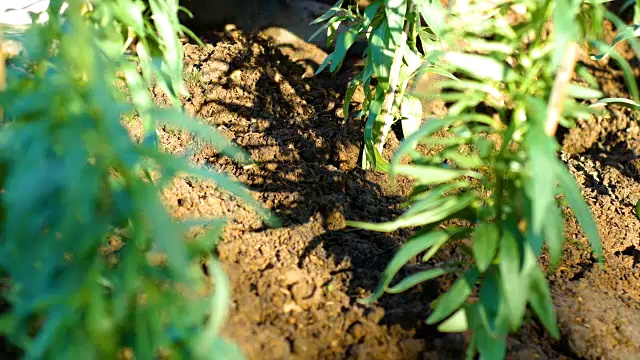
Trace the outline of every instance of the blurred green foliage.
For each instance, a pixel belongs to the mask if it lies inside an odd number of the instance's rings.
[[[80,0],[69,0],[67,10],[60,14],[63,1],[53,0],[48,10],[49,20],[20,32],[5,31],[5,36],[21,41],[25,50],[8,65],[6,90],[0,94],[0,105],[6,114],[0,128],[0,270],[4,279],[3,296],[7,309],[0,317],[0,332],[21,350],[25,359],[94,359],[137,358],[233,359],[242,357],[237,347],[218,337],[228,311],[229,285],[214,252],[225,223],[224,219],[197,219],[180,222],[173,220],[161,201],[160,192],[174,177],[188,175],[215,182],[219,188],[232,192],[263,215],[267,223],[274,224],[269,214],[261,208],[245,188],[213,170],[193,167],[185,160],[158,151],[155,128],[160,121],[186,129],[216,146],[221,153],[246,162],[249,157],[208,127],[183,113],[178,98],[183,91],[181,37],[185,30],[178,22],[178,0],[108,0],[90,3]],[[145,136],[142,142],[134,142],[120,120],[138,114],[144,123]],[[147,89],[153,84],[160,86],[173,100],[174,107],[161,109],[155,106]]]

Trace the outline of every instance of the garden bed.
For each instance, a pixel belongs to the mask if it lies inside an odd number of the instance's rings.
[[[449,285],[446,281],[432,282],[398,295],[385,295],[373,306],[360,305],[354,301],[372,291],[389,260],[410,234],[406,230],[384,235],[345,227],[345,219],[379,222],[401,214],[400,201],[411,189],[411,181],[401,178],[393,188],[384,174],[361,171],[359,161],[363,122],[343,117],[341,96],[356,60],[350,62],[339,75],[312,75],[326,54],[318,48],[290,37],[278,45],[263,35],[251,36],[231,31],[208,35],[206,48],[185,44],[185,78],[191,96],[183,101],[187,110],[220,131],[249,152],[256,163],[252,166],[236,165],[207,147],[195,153],[192,160],[225,171],[249,187],[260,202],[277,213],[284,226],[268,230],[257,216],[234,199],[217,191],[214,185],[179,179],[165,192],[166,203],[177,218],[226,216],[230,220],[219,247],[220,257],[233,285],[233,306],[223,335],[238,343],[249,359],[462,359],[466,347],[465,336],[444,335],[424,324],[432,300]],[[631,359],[640,353],[640,224],[634,207],[640,196],[640,130],[635,112],[611,107],[609,118],[596,118],[558,135],[563,148],[560,155],[580,184],[601,232],[607,268],[598,269],[587,241],[573,218],[567,216],[565,259],[554,273],[549,275],[563,340],[554,342],[537,323],[529,323],[510,341],[508,358],[519,359]],[[588,61],[584,55],[582,60],[592,68],[606,96],[626,96],[621,73],[605,64]],[[191,141],[190,135],[166,128],[161,131],[162,144],[169,152],[184,153]],[[439,262],[455,255],[453,249],[445,249],[432,261]],[[388,147],[392,150],[400,143],[392,133]],[[133,134],[141,133],[135,122],[129,124]],[[156,91],[159,104],[168,100]],[[433,105],[430,110],[438,115],[442,109]]]

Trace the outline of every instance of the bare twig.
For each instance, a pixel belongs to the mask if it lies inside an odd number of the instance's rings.
[[[570,42],[566,50],[564,58],[556,74],[551,94],[549,100],[547,111],[547,119],[545,125],[545,132],[550,136],[554,136],[561,116],[564,98],[567,89],[572,77],[577,58],[578,46],[576,43]]]

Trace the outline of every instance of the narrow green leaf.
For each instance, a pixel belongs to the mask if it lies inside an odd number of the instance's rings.
[[[433,312],[427,319],[427,324],[431,325],[441,321],[446,318],[458,309],[465,302],[472,292],[474,285],[479,275],[477,269],[473,268],[464,273],[464,275],[454,282],[454,283],[448,291],[437,299],[437,305]]]
[[[312,21],[309,25],[314,25],[327,20],[331,18],[333,16],[338,12],[344,10],[341,8],[344,0],[339,0],[325,13],[320,16]]]
[[[590,106],[595,107],[603,106],[609,104],[623,106],[637,111],[640,110],[640,103],[637,102],[630,99],[622,98],[604,98],[599,100]]]
[[[400,163],[401,158],[410,150],[414,149],[422,139],[430,136],[440,130],[454,123],[457,119],[450,118],[440,119],[430,118],[415,132],[404,139],[395,154],[391,162],[392,165],[391,170],[391,176],[396,175],[394,170]]]
[[[444,8],[439,0],[426,0],[424,1],[417,1],[416,4],[419,10],[421,16],[423,17],[429,28],[439,39],[444,35],[444,30],[446,26],[447,11]]]
[[[422,185],[429,185],[445,183],[465,176],[476,178],[480,178],[482,174],[469,170],[463,170],[443,167],[414,165],[407,165],[401,164],[394,167],[394,173],[408,176],[416,180],[416,183]]]
[[[541,233],[545,218],[547,218],[546,213],[549,206],[554,204],[554,194],[555,178],[554,169],[549,167],[549,163],[556,161],[555,156],[556,145],[555,141],[544,132],[542,123],[536,122],[529,129],[525,137],[525,144],[529,166],[529,172],[532,178],[525,183],[525,190],[528,194],[532,204],[532,215],[531,224],[533,233]],[[527,110],[535,118],[536,115],[532,109]]]
[[[314,32],[307,40],[309,42],[317,37],[322,31],[326,31],[326,29],[336,23],[338,23],[348,18],[345,16],[336,16],[334,17],[333,17]]]
[[[544,274],[540,268],[537,266],[529,272],[529,283],[528,300],[531,307],[534,312],[543,324],[552,337],[556,339],[560,338],[559,330],[556,322],[555,313],[553,307],[553,302],[549,288]]]
[[[610,44],[598,54],[591,56],[591,59],[598,61],[602,60],[609,56],[611,52],[618,43],[632,39],[640,35],[638,32],[640,31],[640,24],[633,24],[626,27],[619,31]]]
[[[567,88],[566,96],[578,99],[597,99],[601,98],[604,94],[599,90],[585,87],[577,84],[570,83]]]
[[[489,80],[499,82],[509,82],[515,79],[516,75],[513,70],[504,63],[494,59],[488,56],[462,53],[456,52],[446,52],[443,59],[448,63],[453,65],[459,70],[464,72],[480,80]]]
[[[358,76],[351,81],[350,82],[345,95],[343,106],[343,117],[346,121],[349,117],[349,111],[352,99],[358,87],[362,82],[361,78],[362,77]]]
[[[594,253],[599,263],[604,266],[604,262],[599,233],[591,212],[589,207],[583,198],[579,187],[572,176],[560,161],[556,160],[551,164],[554,168],[561,189],[573,211],[589,240]]]
[[[186,130],[195,134],[199,139],[216,146],[221,153],[230,157],[242,164],[248,164],[251,160],[250,156],[246,151],[234,144],[228,139],[209,125],[203,123],[185,113],[181,110],[173,108],[154,108],[148,112],[157,121]]]
[[[521,256],[517,241],[512,233],[507,230],[503,230],[499,248],[499,253],[500,261],[499,265],[502,285],[502,292],[505,298],[505,305],[507,306],[509,323],[512,330],[518,329],[521,325],[526,307],[526,303],[528,295],[528,279],[526,274],[521,274]]]
[[[209,255],[206,265],[212,275],[212,282],[214,285],[215,292],[211,298],[209,317],[206,327],[202,333],[198,334],[195,340],[196,344],[194,347],[198,352],[198,358],[204,359],[208,358],[215,344],[211,343],[211,340],[218,338],[219,333],[228,315],[230,303],[230,284],[228,279],[218,260]]]
[[[421,259],[421,263],[425,263],[430,260],[449,239],[457,240],[460,236],[464,236],[467,233],[468,229],[466,228],[460,228],[459,230],[448,239],[437,242],[425,252]]]
[[[467,315],[466,314],[466,309],[461,308],[455,312],[455,313],[438,325],[437,329],[441,332],[448,333],[458,333],[467,331],[468,327]]]
[[[395,275],[406,263],[415,257],[420,253],[428,249],[435,244],[448,239],[460,229],[454,228],[436,231],[417,236],[405,244],[395,255],[383,272],[382,277],[378,285],[370,297],[356,300],[362,304],[370,304],[377,300],[385,291]]]
[[[553,23],[555,38],[555,46],[552,54],[551,65],[554,69],[558,67],[569,43],[576,40],[579,36],[575,18],[582,0],[555,0],[555,8],[553,14]]]
[[[391,37],[393,41],[394,48],[398,46],[401,40],[405,19],[405,16],[407,8],[407,0],[384,0],[384,8],[386,16],[387,23],[389,28]]]
[[[498,336],[503,335],[507,327],[506,321],[508,316],[506,310],[503,292],[501,285],[500,271],[498,266],[493,265],[484,274],[479,296],[479,301],[476,306],[480,316],[481,324],[476,324],[485,328],[491,335]]]
[[[406,206],[409,206],[408,210],[402,216],[409,216],[415,214],[421,213],[425,211],[439,207],[446,201],[447,196],[445,196],[448,192],[469,187],[469,183],[465,181],[456,181],[458,182],[445,183],[434,187],[429,190],[420,193],[412,194],[410,200],[412,201]]]
[[[564,230],[563,215],[562,213],[555,203],[548,206],[543,230],[551,259],[550,268],[553,269],[558,264],[561,259],[563,254],[564,238]]]
[[[375,98],[371,100],[368,107],[369,113],[365,126],[364,133],[364,150],[363,162],[370,162],[373,167],[377,167],[376,160],[377,162],[375,143],[378,138],[382,122],[380,119],[380,115],[385,94],[384,90],[380,83],[376,87]]]
[[[437,222],[445,219],[451,215],[456,213],[468,207],[476,198],[476,194],[466,194],[459,196],[446,198],[437,208],[433,208],[423,212],[409,216],[401,216],[393,221],[375,224],[365,222],[347,221],[348,226],[354,227],[366,230],[382,232],[392,232],[400,228],[408,227],[421,226]]]
[[[482,223],[474,230],[473,245],[473,253],[476,260],[476,264],[480,272],[484,272],[492,262],[494,258],[498,248],[500,233],[498,226],[492,223]]]
[[[321,73],[327,66],[332,63],[333,55],[333,53],[327,55],[323,61],[316,70],[315,73],[315,75],[317,75]]]
[[[342,63],[344,58],[346,55],[349,48],[354,44],[357,39],[360,32],[361,28],[360,26],[352,26],[345,31],[339,34],[337,38],[335,48],[332,54],[331,64],[330,69],[331,72],[335,72],[339,68]]]
[[[447,269],[436,268],[419,272],[411,275],[405,278],[393,286],[388,288],[386,292],[391,294],[395,294],[403,292],[421,283],[452,272],[455,270],[453,268]]]
[[[405,95],[402,100],[401,107],[401,114],[402,118],[401,123],[404,137],[406,138],[414,133],[419,129],[422,122],[422,105],[419,99],[414,96],[410,95]]]
[[[369,56],[372,62],[375,74],[379,82],[378,86],[382,88],[385,92],[389,90],[389,82],[390,70],[393,62],[394,52],[397,45],[391,42],[391,32],[387,23],[388,22],[382,22],[373,32],[370,37]]]
[[[438,67],[428,66],[430,67],[426,67],[420,72],[423,73],[433,73],[441,76],[446,77],[452,80],[459,81],[459,79],[454,75],[450,72],[444,69],[442,69]],[[420,76],[417,73],[416,77]]]
[[[476,342],[479,354],[481,359],[504,359],[506,355],[506,333],[501,336],[492,335],[488,330],[483,327],[474,329],[474,334],[477,338],[477,342]]]

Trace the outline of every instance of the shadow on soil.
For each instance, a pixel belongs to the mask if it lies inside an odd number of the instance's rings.
[[[384,235],[345,227],[345,220],[379,222],[391,220],[401,214],[400,201],[411,189],[411,181],[399,178],[396,190],[392,188],[384,174],[363,171],[358,167],[364,125],[361,120],[344,120],[335,114],[342,105],[343,97],[354,64],[347,63],[342,71],[335,75],[325,72],[315,77],[309,77],[309,65],[314,72],[319,62],[307,59],[293,60],[288,54],[290,47],[275,47],[261,38],[248,36],[250,43],[227,60],[224,73],[217,82],[196,85],[207,88],[218,86],[240,97],[251,94],[252,101],[243,102],[233,97],[211,96],[205,89],[203,101],[194,101],[194,112],[211,124],[228,131],[236,143],[251,153],[259,169],[245,170],[213,154],[205,155],[209,163],[230,172],[253,190],[264,194],[263,203],[268,203],[287,227],[307,223],[316,214],[321,213],[326,232],[310,241],[300,254],[298,265],[301,269],[309,254],[321,247],[337,264],[346,260],[351,264],[348,269],[336,270],[332,275],[348,272],[349,281],[347,294],[354,300],[375,288],[383,270],[410,233],[407,229]],[[430,303],[438,292],[438,282],[432,282],[398,295],[386,295],[377,302],[386,311],[382,323],[415,330],[418,338],[429,338],[437,335],[433,328],[424,325]],[[234,85],[227,81],[237,73],[256,73],[256,67],[262,67],[258,78],[249,77]],[[192,65],[203,70],[208,62],[217,61],[211,52]],[[465,346],[452,345],[449,351],[444,343],[441,352],[450,352],[454,359]],[[238,40],[218,35],[216,39],[231,43]],[[230,112],[232,116],[218,117],[219,112]],[[390,144],[397,147],[398,141],[395,137]],[[433,340],[426,340],[428,348]]]

